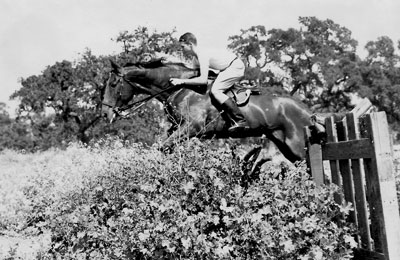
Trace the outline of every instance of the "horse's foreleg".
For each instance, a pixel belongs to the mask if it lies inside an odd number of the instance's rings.
[[[168,138],[164,141],[162,146],[164,150],[169,151],[167,150],[172,151],[174,147],[178,144],[183,142],[183,141],[187,140],[196,135],[196,134],[191,123],[189,123],[185,122],[180,125],[176,126],[175,127],[170,129],[172,131],[169,134]]]
[[[293,156],[293,159],[289,159],[293,162],[300,161],[304,159],[305,157],[305,144],[304,137],[302,136],[297,136],[292,138],[288,138],[285,140],[285,144],[289,147],[290,151],[290,152]]]
[[[301,140],[297,140],[293,138],[288,138],[282,130],[276,130],[267,136],[277,147],[280,151],[287,159],[293,163],[300,160],[304,157],[303,155],[304,151],[304,147],[305,146],[301,145]]]

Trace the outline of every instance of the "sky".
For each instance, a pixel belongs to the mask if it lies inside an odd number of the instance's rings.
[[[396,45],[400,38],[400,0],[231,0],[0,0],[0,102],[6,102],[11,116],[18,102],[9,100],[10,95],[20,88],[19,79],[40,74],[48,66],[63,60],[75,61],[88,47],[94,55],[116,54],[122,51],[121,45],[113,41],[120,32],[127,31],[131,32],[142,25],[159,32],[177,30],[176,37],[186,32],[193,32],[199,39],[199,43],[211,48],[226,47],[228,37],[240,34],[240,29],[247,29],[255,25],[263,25],[267,29],[278,28],[276,29],[300,28],[298,17],[314,16],[321,20],[331,19],[336,23],[350,30],[353,38],[359,42],[358,51],[360,56],[365,55],[364,46],[369,41],[373,41],[382,36],[389,36]]]

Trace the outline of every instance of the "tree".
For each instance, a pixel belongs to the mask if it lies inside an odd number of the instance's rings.
[[[139,26],[139,27],[132,32],[133,33],[126,31],[122,32],[116,37],[115,41],[122,44],[123,51],[120,55],[120,60],[123,62],[137,62],[145,60],[149,57],[153,57],[155,53],[163,53],[172,55],[181,56],[179,53],[180,46],[177,40],[173,35],[175,32],[175,28],[170,32],[162,32],[160,33],[156,31],[150,32],[147,27]]]
[[[388,36],[383,36],[374,41],[369,41],[365,47],[368,52],[366,59],[362,62],[360,64],[362,79],[362,85],[357,89],[361,96],[366,96],[381,110],[385,111],[387,113],[389,123],[398,130],[400,130],[400,110],[399,106],[400,102],[400,56],[396,52],[393,41]]]
[[[102,138],[107,135],[118,135],[127,140],[152,144],[160,133],[160,122],[163,115],[160,105],[149,102],[125,120],[120,120],[111,126],[100,119],[102,91],[108,78],[110,59],[120,62],[134,62],[156,52],[174,53],[178,49],[178,45],[171,33],[149,33],[145,27],[139,27],[134,33],[122,32],[115,42],[123,44],[124,52],[117,56],[101,56],[97,57],[91,53],[90,49],[86,49],[79,59],[73,62],[65,60],[49,66],[39,75],[33,75],[21,81],[22,87],[11,96],[12,100],[17,98],[20,102],[17,118],[18,122],[25,125],[35,149],[46,149],[50,146],[61,146],[72,141],[87,143],[91,140]]]
[[[98,121],[100,114],[100,93],[108,76],[107,71],[108,61],[108,57],[96,57],[91,54],[90,50],[86,50],[82,55],[80,60],[75,63],[68,61],[57,62],[53,65],[48,67],[39,75],[34,75],[21,80],[22,88],[14,93],[11,98],[20,100],[19,110],[17,116],[17,120],[28,122],[36,138],[43,136],[45,129],[58,134],[58,139],[67,142],[78,140],[86,143],[90,138],[87,131]],[[55,127],[58,131],[53,131]]]
[[[240,36],[233,36],[229,38],[230,42],[229,47],[246,58],[250,67],[251,76],[263,86],[268,87],[272,85],[279,85],[292,95],[299,94],[309,106],[318,106],[320,111],[338,111],[349,106],[349,101],[343,91],[349,91],[359,82],[360,78],[357,68],[358,57],[355,53],[357,42],[351,38],[351,32],[346,28],[339,25],[328,19],[323,21],[313,17],[300,17],[299,21],[302,26],[300,30],[290,28],[286,30],[278,29],[272,29],[268,31],[262,26],[254,26],[246,30],[242,30]],[[341,87],[338,92],[338,84]]]
[[[245,74],[246,79],[256,82],[259,85],[264,83],[270,80],[274,80],[274,77],[269,76],[274,76],[269,69],[268,65],[279,58],[273,56],[277,54],[267,41],[269,37],[268,33],[264,26],[258,25],[260,26],[253,26],[246,30],[241,30],[241,34],[239,35],[229,37],[229,41],[232,42],[227,46],[238,54],[242,56],[247,62],[247,68]]]
[[[0,102],[0,126],[7,125],[5,124],[10,124],[12,120],[11,119],[8,112],[7,112],[6,108],[6,104],[2,102]]]
[[[32,139],[30,137],[29,133],[24,125],[14,121],[9,115],[6,109],[6,104],[0,101],[0,151],[6,149],[17,149],[15,150],[27,149],[29,150],[33,145]]]

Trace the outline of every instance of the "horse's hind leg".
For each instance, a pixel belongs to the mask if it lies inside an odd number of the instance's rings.
[[[259,179],[260,170],[263,164],[267,162],[272,160],[272,158],[271,157],[263,158],[259,159],[261,151],[262,151],[263,147],[261,146],[256,146],[246,154],[242,160],[242,165],[241,167],[244,174],[242,175],[241,184],[242,187],[248,188],[248,185],[254,181]]]

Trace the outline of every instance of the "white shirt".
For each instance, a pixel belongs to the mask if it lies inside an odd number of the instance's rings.
[[[198,68],[202,62],[208,62],[208,65],[210,69],[221,71],[227,68],[237,56],[233,53],[228,51],[229,50],[218,50],[218,51],[210,49],[206,49],[208,50],[199,50],[198,49],[197,54],[200,60],[194,59],[194,66]]]

